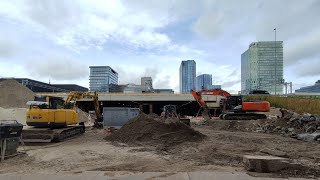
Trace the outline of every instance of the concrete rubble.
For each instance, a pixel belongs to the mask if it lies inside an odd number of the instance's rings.
[[[290,163],[289,159],[280,157],[273,156],[269,156],[251,155],[246,155],[244,156],[243,157],[243,162],[245,167],[248,171],[252,171],[256,172],[263,173],[277,172],[281,170],[289,167]]]
[[[282,116],[277,118],[271,118],[264,122],[260,124],[260,126],[256,128],[256,132],[272,133],[276,133],[280,134],[284,136],[288,136],[299,139],[300,140],[310,140],[313,136],[313,140],[317,140],[319,135],[316,131],[320,129],[320,118],[318,115],[308,114],[310,113],[300,114],[296,113],[289,110],[284,109],[280,109]]]

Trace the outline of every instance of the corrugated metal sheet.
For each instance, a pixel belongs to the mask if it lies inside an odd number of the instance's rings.
[[[128,120],[133,118],[139,115],[140,111],[140,109],[139,108],[135,108],[117,107],[104,107],[103,110],[103,122],[104,128],[106,128],[113,127],[118,129],[122,127]]]

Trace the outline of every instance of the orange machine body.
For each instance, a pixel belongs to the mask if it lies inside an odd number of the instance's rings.
[[[269,112],[270,110],[270,103],[266,101],[258,101],[254,102],[242,102],[242,110],[245,111],[252,111],[265,112]]]

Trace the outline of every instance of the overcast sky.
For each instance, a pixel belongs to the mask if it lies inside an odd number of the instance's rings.
[[[197,75],[205,73],[213,75],[213,84],[222,84],[222,88],[235,93],[241,89],[240,84],[241,55],[253,41],[274,41],[274,28],[277,28],[277,40],[284,40],[284,77],[287,82],[293,82],[294,89],[302,86],[311,85],[320,78],[320,0],[229,0],[225,1],[205,0],[103,0],[79,0],[75,1],[55,0],[0,0],[0,77],[25,77],[52,83],[74,83],[87,87],[89,86],[89,65],[109,65],[119,73],[119,84],[140,83],[140,76],[152,76],[155,88],[172,88],[179,92],[179,68],[181,60],[194,59],[197,64]]]

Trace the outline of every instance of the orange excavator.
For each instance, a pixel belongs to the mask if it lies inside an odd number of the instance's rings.
[[[258,113],[256,112],[269,112],[270,110],[270,103],[266,101],[243,101],[241,96],[234,96],[227,92],[227,91],[220,89],[214,89],[212,90],[202,90],[197,92],[197,91],[192,90],[192,94],[195,99],[198,103],[203,109],[202,116],[203,116],[205,120],[209,120],[211,117],[210,110],[207,105],[205,101],[202,99],[202,95],[210,95],[221,96],[225,97],[225,101],[224,101],[220,104],[221,108],[219,112],[221,112],[219,115],[220,119],[229,120],[248,120],[265,119],[268,117],[264,114]]]

